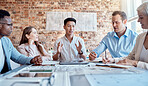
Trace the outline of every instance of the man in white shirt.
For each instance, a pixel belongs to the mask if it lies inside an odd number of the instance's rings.
[[[76,20],[73,18],[67,18],[64,20],[64,24],[63,28],[64,28],[66,32],[65,36],[62,37],[55,42],[54,47],[54,51],[53,60],[58,60],[62,62],[68,62],[82,59],[85,60],[86,58],[86,51],[83,39],[79,37],[74,36],[74,32],[76,24]]]

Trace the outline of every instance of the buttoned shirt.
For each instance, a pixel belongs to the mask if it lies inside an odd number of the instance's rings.
[[[4,52],[2,47],[1,38],[0,41],[0,64],[1,62],[0,67],[0,73],[3,68],[5,60],[5,57]]]
[[[127,29],[126,30],[126,31],[124,35],[123,35],[119,38],[115,32],[113,31],[114,32],[109,32],[102,40],[97,48],[93,50],[97,55],[98,58],[99,56],[99,55],[107,49],[108,49],[113,58],[122,57],[128,56],[128,55],[132,50],[134,47],[136,42],[136,38],[138,34],[137,33],[132,31],[133,30]]]
[[[65,37],[67,36],[63,36],[63,37],[59,39],[55,42],[54,46],[53,50],[54,48],[54,54],[56,54],[57,50],[58,43],[61,42],[59,43],[63,44],[61,52],[61,56],[60,54],[58,58],[59,58],[59,61],[66,62],[73,61],[74,60],[78,60],[80,56],[79,55],[76,47],[75,44],[78,46],[79,46],[79,41],[81,43],[82,47],[82,49],[81,49],[84,55],[86,55],[86,51],[83,39],[79,37],[73,36],[73,39],[70,44],[69,40]]]

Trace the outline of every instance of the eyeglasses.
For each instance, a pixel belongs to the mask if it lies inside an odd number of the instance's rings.
[[[5,23],[0,23],[1,24],[5,24],[9,26],[13,26],[13,23],[9,24]]]

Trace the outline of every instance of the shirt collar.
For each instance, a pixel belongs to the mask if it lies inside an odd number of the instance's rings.
[[[128,30],[126,26],[126,31],[123,36],[126,36],[126,38],[129,34],[129,28]],[[114,31],[113,36],[118,37],[116,33]]]
[[[126,31],[124,35],[127,37],[128,36],[130,31],[129,32],[129,28],[128,30],[126,26]]]
[[[65,35],[64,38],[66,41],[69,41]],[[75,35],[73,35],[73,40],[75,40]]]

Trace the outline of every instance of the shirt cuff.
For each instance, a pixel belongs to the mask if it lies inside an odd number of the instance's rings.
[[[30,63],[31,59],[35,58],[33,57],[28,57],[26,63],[27,64],[32,64]]]
[[[120,59],[118,58],[114,58],[115,63],[118,63]]]
[[[138,69],[139,68],[146,69],[145,64],[144,66],[144,62],[139,61],[137,64]]]
[[[119,58],[114,58],[115,62],[116,63],[117,63],[121,60],[123,60],[127,58],[125,57],[121,57]]]

